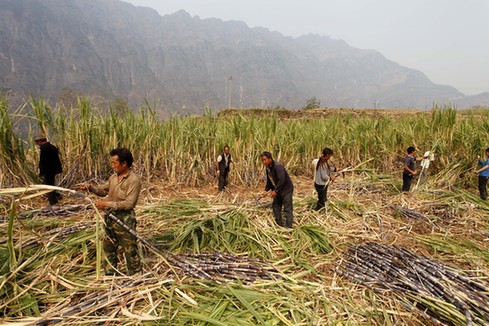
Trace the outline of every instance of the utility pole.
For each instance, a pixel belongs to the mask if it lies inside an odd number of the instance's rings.
[[[232,92],[232,76],[229,76],[228,81],[229,79],[229,87],[228,104],[228,108],[231,108],[231,104]]]

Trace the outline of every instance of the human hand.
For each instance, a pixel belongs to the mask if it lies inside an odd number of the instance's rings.
[[[88,182],[86,182],[84,183],[78,184],[77,186],[78,190],[88,190],[90,189],[90,185],[92,185]]]
[[[109,202],[105,201],[97,201],[96,203],[95,201],[95,206],[99,209],[104,209],[109,208]]]
[[[277,194],[276,191],[272,191],[271,193],[271,197],[274,198],[275,198]]]

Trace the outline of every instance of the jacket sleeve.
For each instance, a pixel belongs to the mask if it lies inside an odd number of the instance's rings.
[[[91,192],[99,196],[103,197],[108,195],[109,187],[109,182],[107,182],[103,184],[98,186],[94,185],[90,185],[90,189],[89,187],[90,192]]]

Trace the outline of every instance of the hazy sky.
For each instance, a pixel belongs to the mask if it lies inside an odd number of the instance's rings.
[[[308,33],[318,34],[344,40],[353,47],[378,50],[387,58],[404,66],[422,71],[435,83],[453,86],[467,95],[475,94],[489,90],[489,0],[299,0],[165,0],[123,0],[137,5],[154,8],[162,15],[170,14],[182,9],[202,19],[211,17],[245,22],[249,27],[261,26],[288,36],[296,37]]]

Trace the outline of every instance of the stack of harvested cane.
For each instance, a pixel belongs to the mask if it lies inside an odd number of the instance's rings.
[[[212,254],[177,255],[167,251],[162,252],[127,226],[122,221],[112,214],[108,214],[107,216],[124,228],[129,233],[154,252],[163,257],[174,267],[178,268],[186,275],[196,278],[210,280],[218,282],[227,282],[235,280],[239,280],[245,282],[251,282],[260,279],[273,279],[273,275],[279,275],[274,267],[261,260],[250,258],[241,258],[227,254],[220,253]]]
[[[178,267],[187,275],[197,278],[215,281],[221,283],[225,283],[230,281],[237,280],[244,282],[252,282],[258,279],[277,279],[279,274],[275,268],[262,260],[245,257],[239,257],[223,253],[218,252],[211,254],[200,254],[178,255],[170,254],[167,260],[172,264]]]
[[[398,246],[388,246],[375,243],[368,243],[352,247],[344,254],[344,260],[338,265],[337,272],[381,294],[391,291],[402,305],[425,316],[433,321],[458,325],[462,324],[467,325],[471,324],[484,325],[489,324],[489,285],[486,278],[474,277],[454,267],[445,265],[424,256],[416,255]]]
[[[427,216],[426,215],[415,211],[415,210],[400,206],[395,205],[391,205],[391,206],[394,210],[396,212],[405,217],[412,219],[425,219],[429,220]]]
[[[93,206],[90,204],[75,204],[73,205],[63,205],[49,206],[29,211],[25,211],[19,214],[19,217],[24,218],[29,218],[35,216],[57,216],[68,217],[82,212],[89,211],[93,210]]]

